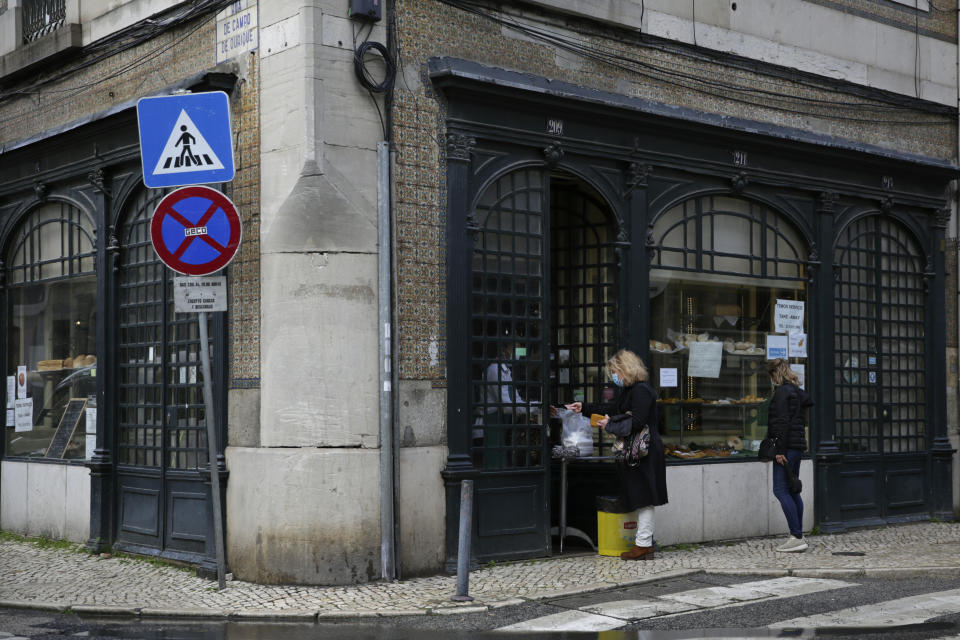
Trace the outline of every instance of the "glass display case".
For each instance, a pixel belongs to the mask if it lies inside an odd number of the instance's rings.
[[[652,279],[650,361],[652,378],[659,386],[660,430],[669,456],[678,459],[731,458],[755,457],[759,442],[766,435],[768,406],[773,389],[766,367],[769,345],[784,346],[784,356],[789,356],[789,336],[778,333],[774,316],[778,301],[803,301],[804,293],[801,283],[766,281],[753,278],[719,277],[703,274],[685,278],[676,273],[662,272]],[[794,356],[804,346],[806,335],[794,336]],[[791,367],[802,373],[804,358],[794,357]]]

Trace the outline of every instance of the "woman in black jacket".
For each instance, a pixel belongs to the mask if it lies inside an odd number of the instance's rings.
[[[637,532],[634,547],[620,555],[624,560],[653,559],[654,507],[667,503],[666,471],[664,447],[658,431],[656,392],[648,381],[648,371],[640,358],[629,350],[620,350],[606,362],[607,370],[613,381],[622,391],[614,404],[584,404],[577,402],[566,405],[569,409],[589,415],[595,413],[604,415],[599,427],[604,429],[612,413],[616,415],[631,412],[633,433],[642,430],[645,425],[649,426],[650,439],[648,455],[641,459],[638,467],[628,467],[624,464],[618,463],[621,499],[628,511],[636,510]]]
[[[769,407],[768,432],[767,437],[772,438],[776,444],[776,463],[773,467],[773,493],[780,503],[789,526],[790,538],[775,550],[779,552],[802,552],[809,546],[803,539],[802,526],[804,505],[800,494],[790,492],[787,480],[786,464],[790,466],[794,476],[799,477],[801,457],[807,446],[805,434],[805,411],[812,403],[808,394],[799,387],[799,381],[786,359],[778,358],[768,362],[767,369],[775,388]]]

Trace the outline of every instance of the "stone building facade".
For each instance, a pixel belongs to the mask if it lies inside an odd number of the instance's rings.
[[[7,377],[27,374],[24,396],[37,406],[29,424],[8,424],[0,467],[0,528],[192,562],[210,571],[215,556],[195,320],[173,312],[166,290],[173,275],[151,254],[146,223],[162,192],[143,187],[135,106],[140,97],[223,90],[230,98],[236,178],[217,186],[238,205],[244,241],[228,268],[229,310],[210,321],[227,563],[236,578],[263,582],[341,584],[437,572],[456,561],[460,481],[475,480],[474,549],[477,561],[536,557],[596,542],[596,496],[617,491],[608,437],[592,435],[588,446],[602,460],[552,460],[552,450],[567,438],[545,406],[611,398],[602,363],[616,348],[630,348],[646,359],[660,396],[660,429],[670,449],[670,503],[658,510],[658,544],[785,533],[786,524],[751,445],[766,427],[764,361],[781,345],[814,398],[804,461],[805,528],[832,529],[951,515],[956,508],[957,356],[956,304],[957,18],[943,0],[676,3],[672,0],[585,3],[555,0],[500,4],[462,0],[394,0],[370,23],[339,2],[130,0],[118,3],[50,0],[63,15],[49,23],[26,20],[43,0],[6,0],[0,6],[0,228]],[[247,15],[257,44],[225,59],[217,54],[226,20]],[[64,457],[46,455],[72,400],[88,409]],[[719,373],[690,376],[699,335]],[[795,335],[791,342],[781,311],[800,308]],[[75,378],[77,354],[94,358]]]

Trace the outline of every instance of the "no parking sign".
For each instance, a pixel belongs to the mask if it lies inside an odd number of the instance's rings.
[[[233,258],[239,246],[242,234],[240,217],[232,201],[220,192],[205,186],[192,186],[178,189],[164,197],[155,209],[151,223],[151,237],[154,248],[159,258],[174,271],[193,276],[207,275],[215,272],[227,265]]]

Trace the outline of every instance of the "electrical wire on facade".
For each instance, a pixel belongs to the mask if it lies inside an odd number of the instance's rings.
[[[179,9],[160,18],[148,18],[82,48],[78,55],[84,59],[77,64],[63,68],[57,72],[28,85],[0,92],[0,105],[10,100],[27,96],[41,97],[60,94],[57,100],[38,106],[38,111],[42,112],[72,99],[84,92],[146,64],[156,57],[177,46],[215,19],[215,14],[231,4],[233,0],[202,0],[197,2],[185,3]],[[167,44],[155,48],[93,82],[62,88],[48,87],[54,83],[59,82],[104,60],[145,43],[167,31],[208,13],[214,14],[209,19],[201,22],[178,38]],[[30,115],[36,115],[37,110],[10,116],[0,120],[2,124]]]
[[[354,52],[353,61],[355,74],[361,84],[368,92],[373,102],[378,114],[384,139],[387,139],[387,130],[382,111],[374,93],[389,93],[393,86],[396,75],[396,65],[390,52],[383,44],[369,39],[373,29],[373,23],[371,22],[361,43],[357,44],[357,30],[353,31],[353,46]],[[377,81],[367,67],[367,56],[372,52],[379,56],[385,66],[383,80]],[[360,32],[364,31],[361,26]]]
[[[725,81],[708,79],[703,76],[644,61],[596,44],[592,44],[540,27],[532,26],[486,10],[470,0],[437,0],[442,3],[516,31],[530,38],[603,64],[627,71],[644,78],[719,98],[758,107],[778,110],[796,115],[854,122],[865,122],[881,124],[899,124],[907,126],[943,126],[949,123],[942,120],[886,120],[868,117],[811,111],[810,108],[850,109],[860,113],[865,111],[914,112],[918,107],[898,104],[892,99],[884,103],[866,104],[859,102],[830,100],[803,96],[790,96],[778,91],[734,84]],[[933,112],[941,112],[945,115],[956,115],[947,107],[932,107]],[[660,47],[650,47],[644,42],[634,42],[639,46],[664,50]],[[790,106],[777,106],[768,102],[777,103]],[[881,95],[874,100],[884,100]],[[678,55],[674,49],[671,54]]]
[[[932,0],[930,0],[930,6],[935,10],[944,13],[957,13],[960,9],[960,8],[956,7],[944,8],[939,6]]]

